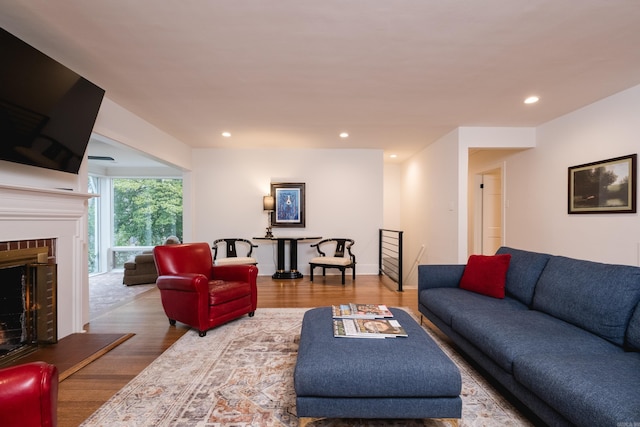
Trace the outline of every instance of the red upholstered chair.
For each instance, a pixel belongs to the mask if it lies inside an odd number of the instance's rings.
[[[56,366],[41,362],[33,362],[6,368],[0,370],[0,424],[4,427],[34,427],[38,426],[57,427],[58,372]]]
[[[256,266],[244,265],[214,266],[210,246],[206,243],[188,243],[174,245],[156,246],[153,252],[159,275],[156,283],[161,295],[162,305],[171,325],[179,321],[197,329],[201,337],[205,336],[207,330],[219,325],[247,314],[252,318],[257,306],[257,291],[256,282],[258,270]]]

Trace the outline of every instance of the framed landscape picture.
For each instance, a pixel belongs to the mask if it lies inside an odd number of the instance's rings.
[[[594,213],[636,213],[636,185],[637,175],[636,170],[637,154],[630,155],[571,167],[568,168],[568,214]]]
[[[271,223],[272,227],[292,227],[305,228],[305,183],[271,183],[271,194],[274,198],[275,205],[274,210],[271,216]]]

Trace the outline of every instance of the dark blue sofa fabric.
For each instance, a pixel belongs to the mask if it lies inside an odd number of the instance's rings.
[[[434,288],[450,288],[459,289],[459,284],[464,272],[465,265],[419,265],[417,270],[428,269],[428,274],[419,274],[418,279],[419,283],[418,286],[420,290]]]
[[[398,309],[391,309],[395,317],[407,331],[409,338],[377,339],[359,339],[337,338],[333,336],[331,308],[327,307],[308,310],[304,316],[294,377],[298,416],[309,417],[354,418],[460,418],[462,409],[461,392],[461,376],[457,367],[408,313]]]
[[[418,295],[420,311],[445,333],[468,355],[547,423],[554,425],[615,425],[620,422],[638,422],[640,409],[638,379],[640,372],[640,305],[640,269],[636,267],[602,264],[503,247],[497,252],[512,254],[511,264],[507,273],[506,296],[504,300],[487,297],[458,289],[452,283],[465,266],[419,265]],[[439,278],[446,278],[442,288],[438,283]]]
[[[626,345],[627,350],[632,351],[640,351],[640,302],[635,310],[633,315],[630,321],[629,326],[627,330]]]
[[[633,311],[640,300],[640,268],[628,266],[604,264],[556,256],[550,259],[539,280],[536,289],[533,304],[533,309],[541,311],[587,330],[620,346],[624,344],[625,334]]]
[[[308,310],[304,317],[294,378],[296,394],[304,396],[355,397],[454,397],[460,396],[461,386],[461,377],[458,368],[416,322],[404,310],[392,309],[394,316],[406,330],[410,338],[378,339],[359,339],[337,338],[333,337],[332,316],[330,306]]]
[[[452,320],[455,315],[465,312],[480,310],[498,311],[509,310],[527,310],[526,306],[513,298],[507,297],[503,299],[499,299],[467,291],[461,292],[461,289],[445,288],[436,288],[421,291],[419,300],[423,302],[425,307],[437,315],[442,321],[448,325],[452,325]]]
[[[620,353],[605,356],[589,354],[558,355],[554,354],[532,354],[517,358],[514,363],[514,374],[517,381],[527,387],[553,407],[574,424],[580,426],[611,426],[632,425],[640,420],[640,353]]]
[[[526,251],[507,247],[500,247],[496,253],[499,254],[511,254],[511,260],[509,268],[507,272],[505,288],[506,294],[517,299],[525,305],[530,306],[533,299],[536,284],[551,255]]]
[[[347,398],[318,397],[310,396],[301,396],[296,398],[296,412],[298,417],[383,419],[413,419],[436,418],[461,418],[461,402],[459,397],[455,398],[448,397],[432,398],[361,398],[357,397]]]
[[[622,352],[621,348],[586,331],[568,323],[559,321],[553,317],[540,312],[530,310],[524,311],[485,311],[461,312],[453,317],[452,328],[467,339],[508,373],[512,373],[514,360],[518,357],[529,354],[567,354],[594,353],[602,355]]]

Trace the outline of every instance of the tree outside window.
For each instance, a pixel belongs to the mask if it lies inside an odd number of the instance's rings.
[[[183,211],[182,202],[182,180],[176,179],[113,179],[114,239],[114,246],[153,246],[161,244],[170,236],[177,236],[181,239],[183,226],[182,215]]]

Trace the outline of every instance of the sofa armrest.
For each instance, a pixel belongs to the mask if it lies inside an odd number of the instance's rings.
[[[167,275],[159,276],[156,282],[158,289],[163,290],[168,290],[188,292],[203,292],[208,295],[208,288],[209,278],[202,274],[192,273],[191,274],[173,275]]]
[[[0,418],[3,426],[19,426],[23,427],[38,426],[55,427],[57,423],[58,373],[56,366],[41,362],[33,362],[6,368],[0,370]]]
[[[445,287],[450,288],[454,288],[458,287],[466,265],[418,265],[418,292],[425,289],[434,288],[440,288]]]

